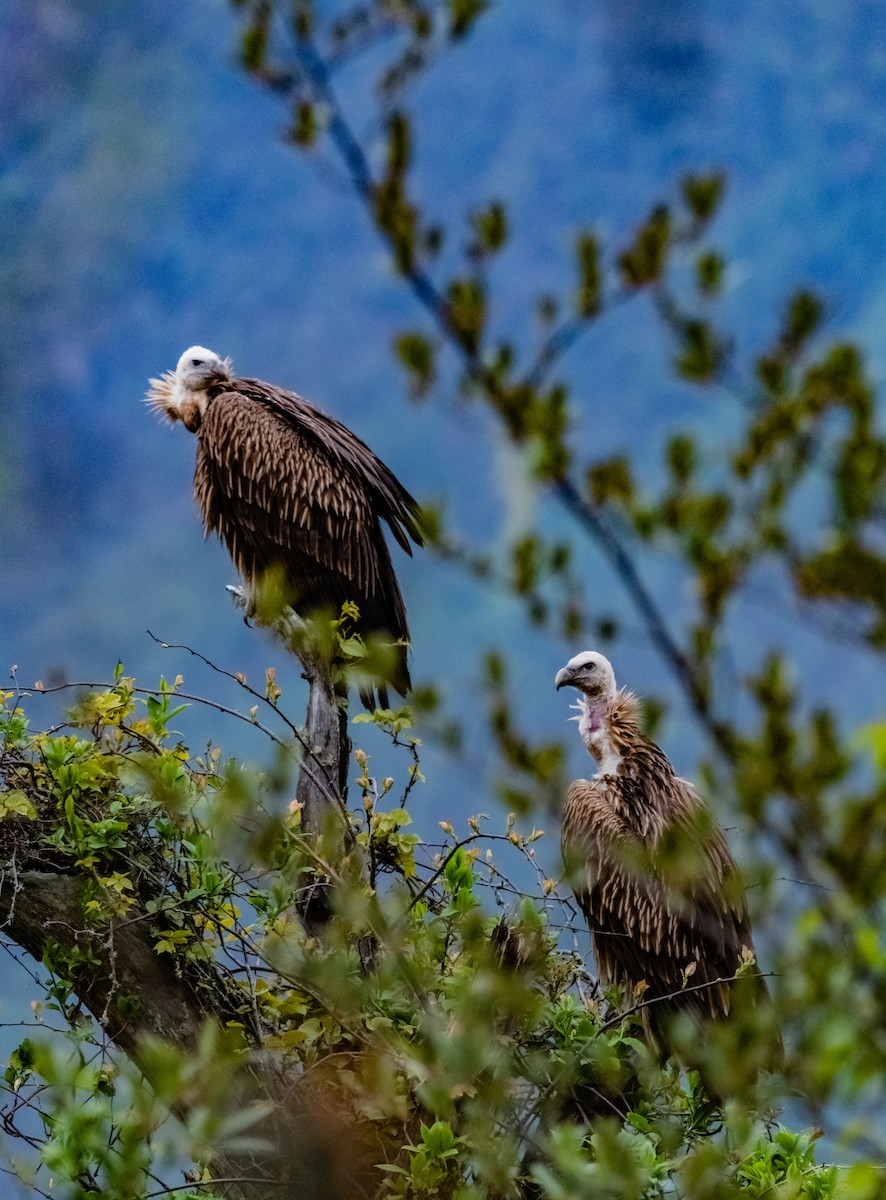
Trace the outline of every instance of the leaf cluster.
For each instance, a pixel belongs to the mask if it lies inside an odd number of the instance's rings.
[[[21,695],[7,695],[3,709],[2,795],[26,794],[38,817],[7,811],[1,825],[27,828],[33,854],[49,842],[55,869],[78,873],[88,882],[78,954],[62,954],[47,936],[44,1016],[61,1018],[62,1041],[32,1035],[12,1054],[6,1076],[10,1131],[25,1138],[24,1115],[42,1113],[43,1133],[32,1137],[38,1180],[46,1170],[74,1196],[98,1187],[107,1198],[150,1195],[164,1144],[195,1158],[196,1194],[211,1196],[217,1146],[259,1146],[261,1106],[231,1114],[224,1101],[232,1080],[257,1052],[305,1107],[346,1132],[353,1145],[357,1193],[410,1197],[565,1196],[706,1196],[701,1180],[717,1176],[717,1195],[761,1195],[773,1181],[793,1180],[798,1198],[862,1194],[837,1190],[838,1173],[815,1165],[808,1137],[772,1129],[745,1108],[719,1115],[696,1081],[657,1061],[639,1037],[631,997],[601,996],[568,942],[572,913],[534,859],[540,829],[524,834],[513,817],[503,833],[485,831],[482,818],[471,818],[463,835],[443,821],[444,842],[434,847],[407,829],[410,820],[393,779],[375,780],[367,753],[355,750],[360,801],[351,814],[356,846],[349,857],[317,863],[324,842],[301,836],[297,809],[276,817],[267,807],[269,779],[223,762],[218,751],[194,757],[166,726],[182,681],[145,694],[120,671],[112,685],[82,697],[65,729],[29,734]],[[115,928],[135,917],[148,923],[154,955],[173,962],[205,992],[210,1023],[186,1056],[155,1043],[146,1054],[151,1088],[109,1046],[78,1004],[85,973],[107,972]],[[304,934],[294,904],[309,862],[331,881],[332,922],[322,940]],[[121,825],[99,848],[84,847],[114,805]],[[402,743],[409,730],[404,718],[376,714],[376,722]],[[416,743],[404,744],[406,788],[415,775]],[[174,1137],[163,1119],[170,1103],[182,1121]],[[358,947],[369,936],[375,947],[368,971]],[[132,1020],[151,998],[132,996]],[[126,867],[131,889],[109,882]]]

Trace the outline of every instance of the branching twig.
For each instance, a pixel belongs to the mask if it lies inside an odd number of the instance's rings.
[[[564,475],[549,484],[557,500],[580,522],[603,551],[644,622],[651,637],[685,693],[692,710],[720,752],[730,759],[735,751],[728,727],[714,717],[705,689],[696,669],[670,632],[664,614],[641,579],[635,565],[617,534],[601,520],[598,510],[582,496],[573,482]],[[344,161],[354,190],[373,217],[377,186],[369,160],[348,122],[332,86],[325,61],[309,38],[298,38],[295,45],[299,63],[326,110],[330,137]],[[480,351],[464,338],[453,320],[449,304],[426,272],[414,263],[399,269],[411,290],[445,337],[461,354],[468,376],[487,390],[491,397],[501,399],[501,386],[495,373],[484,364]],[[573,343],[579,332],[568,323],[553,337],[522,383],[531,387],[534,377],[541,377],[552,359]],[[392,249],[391,237],[382,229],[378,230]]]

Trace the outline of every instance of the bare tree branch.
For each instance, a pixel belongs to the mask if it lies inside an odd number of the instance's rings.
[[[582,524],[606,556],[642,619],[650,637],[674,675],[697,719],[723,754],[730,758],[735,750],[727,725],[715,718],[701,675],[670,631],[663,612],[640,577],[633,560],[619,537],[602,519],[595,506],[581,495],[574,482],[564,475],[549,482],[556,500]],[[332,86],[326,61],[310,39],[303,37],[296,40],[296,51],[301,69],[310,82],[327,115],[329,135],[345,163],[353,188],[373,217],[378,185],[366,154],[346,118]],[[480,351],[468,342],[453,321],[449,304],[425,271],[415,264],[407,266],[398,266],[410,289],[435,322],[440,331],[462,356],[467,373],[493,397],[501,399],[501,382],[484,363]],[[566,351],[576,340],[580,329],[575,322],[568,322],[550,339],[522,382],[530,388],[536,385],[559,354]],[[391,247],[391,240],[384,230],[378,230]]]

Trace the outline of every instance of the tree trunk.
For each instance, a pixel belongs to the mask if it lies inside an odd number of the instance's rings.
[[[260,1033],[241,1011],[242,997],[234,997],[213,965],[206,964],[191,976],[176,957],[155,953],[153,919],[146,912],[132,909],[125,919],[90,928],[83,915],[88,881],[85,877],[38,870],[7,870],[0,893],[0,924],[5,933],[40,963],[53,943],[65,957],[77,949],[101,965],[81,968],[74,980],[76,995],[109,1038],[145,1075],[149,1082],[163,1085],[152,1077],[152,1055],[143,1053],[150,1042],[158,1038],[188,1056],[197,1056],[203,1028],[208,1020],[222,1028],[228,1019],[247,1024],[247,1037],[256,1044]],[[213,1173],[220,1178],[242,1181],[225,1185],[225,1194],[238,1200],[267,1200],[280,1194],[271,1165],[281,1152],[269,1150],[260,1157],[233,1155],[220,1146],[213,1160]],[[251,1062],[236,1078],[226,1106],[232,1114],[255,1100],[268,1100],[278,1084],[270,1063]],[[275,1130],[280,1145],[289,1148],[300,1140],[300,1130],[289,1129],[285,1142]],[[180,1120],[188,1116],[190,1102],[183,1100],[173,1108]],[[193,1101],[198,1105],[206,1101],[202,1094]]]
[[[64,956],[77,949],[101,965],[84,968],[74,981],[76,994],[108,1037],[163,1093],[163,1080],[153,1078],[155,1058],[144,1051],[157,1038],[196,1061],[202,1036],[207,1021],[222,1029],[230,1020],[246,1026],[246,1037],[258,1047],[261,1032],[242,1011],[242,993],[233,994],[212,961],[191,968],[175,956],[156,954],[152,916],[135,908],[124,919],[90,928],[83,907],[89,881],[79,876],[40,870],[13,871],[14,861],[7,868],[0,890],[0,928],[39,963],[53,942]],[[378,1178],[372,1162],[379,1146],[370,1144],[364,1128],[328,1080],[321,1093],[306,1090],[300,1073],[284,1070],[276,1055],[258,1051],[234,1074],[223,1108],[228,1115],[240,1114],[252,1103],[271,1104],[271,1112],[257,1113],[259,1121],[238,1135],[257,1140],[253,1151],[231,1151],[223,1145],[213,1146],[212,1173],[221,1182],[215,1190],[232,1200],[349,1200],[374,1194]],[[172,1107],[175,1116],[186,1121],[191,1108],[205,1105],[207,1098],[199,1088],[193,1097],[184,1097]]]
[[[317,836],[328,833],[331,817],[342,821],[345,815],[347,792],[347,776],[351,746],[347,728],[347,696],[336,691],[327,671],[321,664],[303,661],[309,689],[302,768],[299,774],[296,797],[302,806],[302,827],[306,833]]]

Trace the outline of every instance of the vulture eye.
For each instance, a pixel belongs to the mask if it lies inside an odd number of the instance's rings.
[[[590,662],[589,664],[588,662],[586,669],[589,670],[594,670],[596,665],[594,662]]]
[[[195,358],[191,360],[191,367],[197,367],[203,365],[203,361]]]

